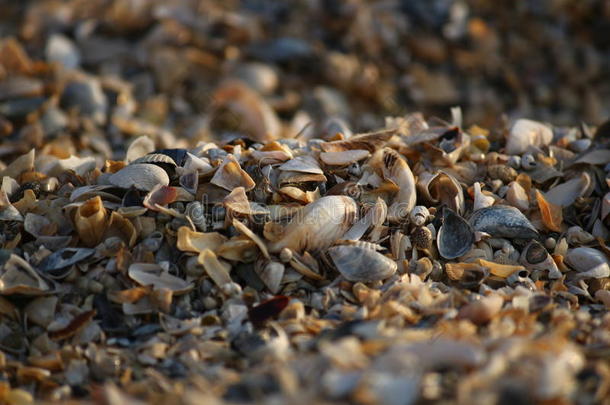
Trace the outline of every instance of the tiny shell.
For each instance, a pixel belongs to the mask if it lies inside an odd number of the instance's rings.
[[[153,164],[131,164],[120,170],[109,177],[109,182],[114,185],[126,189],[134,187],[140,190],[149,191],[158,185],[167,186],[169,183],[169,177],[165,170],[160,167]]]
[[[342,245],[333,247],[328,249],[328,253],[339,272],[348,280],[354,282],[371,282],[385,279],[393,275],[397,268],[397,263],[374,250],[359,246],[353,245]]]

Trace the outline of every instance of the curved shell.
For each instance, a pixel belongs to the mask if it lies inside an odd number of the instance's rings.
[[[167,164],[172,166],[176,166],[176,162],[169,156],[165,154],[157,153],[151,153],[146,155],[145,155],[136,159],[131,162],[131,164],[142,164],[146,163],[159,164]]]
[[[446,259],[453,259],[463,255],[469,251],[475,240],[473,228],[465,220],[449,208],[445,208],[443,216],[443,224],[438,231],[437,240],[437,245],[440,255]]]
[[[160,167],[153,164],[131,164],[120,170],[109,177],[109,182],[114,185],[126,189],[134,187],[140,190],[149,191],[158,185],[167,186],[169,183],[169,177],[165,170]]]
[[[604,253],[596,249],[587,247],[580,247],[568,250],[565,259],[567,264],[571,266],[575,270],[580,273],[578,278],[597,278],[608,277],[610,274],[610,263]]]
[[[519,261],[529,270],[534,270],[548,271],[549,279],[556,279],[561,278],[562,275],[557,266],[557,265],[551,256],[542,244],[534,240],[529,243],[523,250]]]
[[[354,282],[372,282],[386,279],[394,274],[397,268],[396,262],[372,249],[357,245],[342,245],[329,248],[328,253],[338,271],[348,280]]]
[[[525,152],[529,146],[543,146],[547,145],[552,141],[553,133],[549,127],[541,123],[527,119],[520,119],[515,122],[510,131],[506,145],[506,153],[512,155],[521,154]]]
[[[388,210],[388,218],[392,221],[400,220],[408,215],[415,205],[417,197],[415,186],[415,179],[411,170],[406,160],[397,152],[389,148],[385,148],[381,150],[382,167],[382,171],[385,178],[391,181],[399,187],[399,190]]]
[[[433,174],[427,172],[420,175],[417,185],[420,191],[427,200],[434,204],[442,203],[446,205],[451,209],[460,214],[464,212],[465,206],[465,201],[462,188],[458,181],[451,175],[442,171]]]
[[[524,215],[515,207],[503,205],[494,205],[494,206],[483,208],[473,213],[469,222],[475,231],[487,233],[494,237],[532,239],[538,237],[538,232]]]
[[[307,205],[293,217],[291,222],[284,227],[281,239],[270,245],[270,251],[279,253],[284,247],[299,252],[305,250],[314,250],[326,248],[342,237],[345,233],[357,219],[358,207],[352,198],[345,196],[325,196],[314,202]]]

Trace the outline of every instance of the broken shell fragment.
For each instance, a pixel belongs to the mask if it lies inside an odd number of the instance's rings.
[[[222,163],[210,181],[210,183],[216,185],[229,191],[231,191],[238,187],[243,187],[247,192],[254,188],[256,184],[252,178],[243,170],[236,159],[233,155],[227,155]]]
[[[114,185],[126,189],[133,187],[143,191],[149,191],[158,185],[165,186],[169,185],[169,177],[165,170],[158,166],[153,164],[131,164],[111,175],[107,180]]]
[[[569,249],[565,257],[566,263],[575,270],[579,272],[578,277],[580,279],[595,278],[601,278],[610,276],[610,266],[607,257],[599,250],[588,247],[576,247],[578,248]]]
[[[549,279],[557,279],[561,278],[562,274],[559,270],[555,262],[544,246],[537,241],[533,240],[523,250],[519,261],[529,270],[534,271],[547,271]]]
[[[320,153],[320,160],[328,165],[337,166],[343,166],[360,161],[370,156],[369,150],[361,150],[355,149],[353,150],[344,151],[336,152],[324,152]]]
[[[469,222],[473,229],[478,232],[484,232],[494,237],[509,238],[532,239],[538,237],[538,232],[529,221],[517,208],[504,205],[495,205],[474,212],[470,218]]]
[[[60,278],[68,274],[64,272],[60,273],[64,270],[68,269],[73,265],[89,258],[95,253],[95,249],[81,248],[71,248],[67,247],[59,250],[47,256],[38,264],[37,268],[43,273],[55,278]]]
[[[328,253],[338,271],[348,280],[354,282],[370,282],[383,280],[393,275],[397,268],[396,262],[376,251],[365,247],[354,245],[342,245],[329,248]]]
[[[547,125],[528,119],[520,119],[515,122],[510,130],[506,145],[506,153],[510,155],[519,155],[525,152],[529,146],[538,146],[538,147],[547,145],[553,140],[553,132]]]
[[[108,221],[109,219],[100,197],[99,196],[88,200],[77,209],[74,220],[77,232],[80,238],[85,245],[91,247],[97,245],[102,239],[108,225]]]

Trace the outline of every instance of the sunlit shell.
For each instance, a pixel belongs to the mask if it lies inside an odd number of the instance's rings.
[[[481,209],[473,213],[469,220],[470,224],[475,231],[487,233],[495,237],[530,239],[536,238],[539,234],[528,220],[517,208],[503,205],[495,205],[493,206]]]
[[[91,247],[97,245],[101,240],[105,232],[109,222],[109,219],[106,210],[103,205],[101,198],[98,196],[87,201],[78,208],[75,214],[74,222],[79,236],[82,242],[87,246]]]
[[[192,231],[189,227],[183,226],[178,229],[177,240],[177,248],[183,251],[199,253],[206,249],[214,251],[227,241],[227,238],[219,233],[215,232],[204,233]]]
[[[291,222],[284,227],[282,236],[278,241],[270,244],[269,251],[278,252],[287,247],[298,252],[305,250],[318,250],[329,246],[337,240],[341,238],[357,218],[357,206],[352,198],[344,196],[326,196],[308,205],[300,212],[292,218]]]
[[[520,119],[515,122],[510,130],[506,144],[506,154],[515,155],[524,153],[529,146],[543,146],[547,145],[552,141],[553,133],[549,127],[541,123],[527,119]]]
[[[394,274],[397,268],[396,262],[372,249],[354,245],[342,245],[329,248],[328,253],[338,271],[348,280],[354,282],[360,281],[365,282],[371,282],[379,280],[383,280]]]
[[[407,162],[400,154],[393,150],[388,148],[383,148],[376,152],[371,159],[374,163],[378,165],[385,179],[392,181],[398,187],[398,191],[391,204],[388,209],[388,219],[392,221],[400,221],[406,218],[415,205],[417,197],[415,187],[415,179],[411,170]]]
[[[433,204],[443,203],[456,212],[460,214],[464,212],[465,206],[463,191],[461,186],[454,177],[447,173],[440,171],[434,174],[426,172],[421,174],[418,180],[418,188],[424,197]]]
[[[154,151],[155,147],[154,142],[150,137],[146,136],[141,136],[132,141],[127,150],[125,158],[125,162],[128,163],[132,162]]]
[[[565,257],[567,264],[579,273],[578,278],[600,278],[610,276],[610,268],[608,258],[601,252],[599,250],[588,247],[579,247],[577,248],[569,249]]]
[[[517,208],[521,211],[527,211],[529,208],[529,199],[527,193],[519,183],[514,181],[509,184],[508,189],[506,193],[506,199],[509,204]]]
[[[342,166],[357,162],[366,158],[370,156],[369,151],[365,150],[360,150],[356,149],[354,150],[343,151],[335,152],[324,152],[320,153],[320,160],[328,165],[337,166]]]
[[[579,177],[558,185],[545,192],[544,195],[547,201],[553,204],[565,207],[569,206],[578,198],[586,195],[587,191],[591,189],[592,183],[591,178],[587,172],[582,172]]]
[[[175,167],[176,165],[175,161],[169,156],[165,154],[157,153],[150,153],[145,155],[131,161],[131,164],[146,164],[146,163],[150,164],[167,165],[171,167]]]
[[[279,170],[286,171],[290,171],[306,173],[317,174],[323,174],[319,164],[316,159],[309,155],[301,155],[303,156],[298,156],[290,160],[279,166]]]
[[[153,164],[131,164],[120,170],[109,177],[109,182],[114,185],[126,189],[133,187],[140,190],[149,191],[158,185],[167,186],[169,183],[169,177],[165,170],[158,166]]]
[[[451,209],[445,208],[443,216],[443,223],[438,232],[436,241],[439,252],[444,259],[453,259],[461,256],[471,249],[474,239],[474,233],[473,229],[468,222],[458,215]]]
[[[355,135],[346,140],[321,143],[321,147],[324,152],[337,152],[351,150],[366,150],[372,153],[382,147],[390,138],[396,134],[396,130],[390,129],[392,130],[386,130],[370,133]]]
[[[481,183],[476,182],[473,184],[474,202],[473,207],[473,211],[476,211],[480,209],[492,206],[495,202],[495,199],[491,196],[484,193],[481,189]]]
[[[343,237],[343,239],[352,240],[356,241],[363,237],[363,236],[372,226],[371,235],[371,239],[376,241],[379,237],[380,228],[385,221],[387,214],[387,206],[384,200],[378,198],[376,202],[359,221],[354,224]]]
[[[248,191],[254,188],[256,184],[252,178],[241,168],[236,158],[232,155],[227,155],[227,156],[219,167],[210,181],[210,183],[218,186],[230,191],[238,187],[244,187],[245,190]]]
[[[199,254],[198,261],[204,268],[207,274],[217,286],[221,288],[232,281],[229,273],[231,266],[225,262],[218,259],[215,253],[208,249],[205,249]]]
[[[150,263],[134,263],[129,267],[128,276],[142,286],[151,286],[155,289],[167,288],[176,294],[182,294],[190,291],[193,287],[193,285],[180,278],[173,275],[166,271],[160,266],[158,264]]]

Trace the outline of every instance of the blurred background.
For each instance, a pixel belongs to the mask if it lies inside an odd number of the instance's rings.
[[[270,133],[292,136],[308,123],[315,123],[310,129],[322,130],[330,117],[344,121],[354,132],[382,127],[386,116],[404,115],[416,111],[448,120],[450,106],[461,105],[465,122],[493,128],[506,118],[527,117],[560,125],[601,124],[610,114],[610,0],[526,0],[505,2],[477,0],[335,0],[271,1],[149,0],[0,0],[0,25],[5,59],[21,49],[35,66],[23,75],[43,81],[41,105],[67,115],[72,107],[91,112],[94,122],[125,132],[157,127],[194,141],[209,138],[220,132],[245,131],[262,140]],[[102,92],[90,91],[99,100],[90,100],[69,85],[73,79],[98,82]],[[16,96],[14,91],[0,95],[5,109],[0,108],[17,129],[20,121],[5,104]],[[5,65],[0,76],[5,82],[19,73]]]

